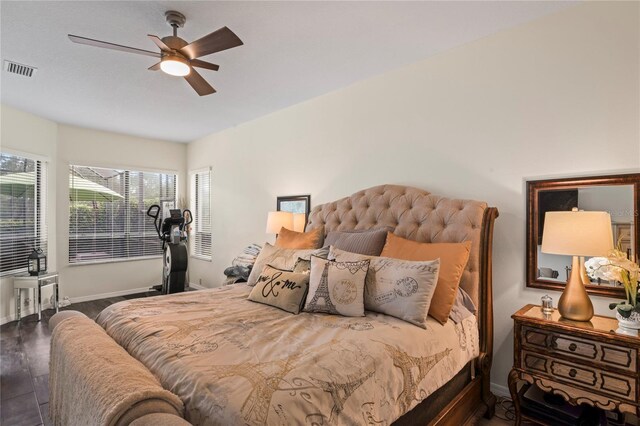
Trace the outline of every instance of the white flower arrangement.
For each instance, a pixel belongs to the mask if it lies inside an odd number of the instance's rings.
[[[585,263],[585,267],[589,276],[593,278],[598,278],[606,280],[614,280],[622,283],[624,287],[626,296],[626,300],[618,303],[612,303],[609,305],[610,309],[616,309],[621,316],[625,318],[629,318],[634,310],[640,314],[640,301],[638,295],[640,272],[640,266],[627,258],[625,253],[618,249],[614,250],[606,257],[595,257],[588,259]]]

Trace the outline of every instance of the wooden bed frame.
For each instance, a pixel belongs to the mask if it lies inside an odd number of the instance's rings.
[[[462,241],[442,239],[434,240],[424,235],[414,238],[406,233],[413,234],[415,230],[408,231],[414,223],[435,222],[433,226],[446,226],[447,215],[452,215],[470,205],[475,218],[482,217],[480,226],[474,226],[472,242],[479,238],[477,272],[477,316],[479,331],[479,356],[467,364],[460,373],[410,411],[394,422],[394,426],[427,425],[452,425],[475,424],[483,415],[489,419],[494,415],[496,398],[490,391],[491,370],[493,355],[492,249],[494,223],[499,214],[497,209],[480,202],[465,200],[456,200],[435,196],[421,189],[395,185],[382,185],[361,191],[339,200],[314,207],[310,214],[307,230],[320,226],[325,226],[325,233],[334,230],[343,231],[367,229],[386,226],[401,231],[400,236],[427,242],[458,242]],[[445,215],[432,214],[441,205],[446,205],[442,209]],[[406,211],[413,214],[410,220],[404,218]],[[479,227],[479,232],[474,231]]]
[[[457,389],[453,381],[439,389],[443,396],[448,394],[450,402],[435,415],[425,418],[421,415],[421,411],[428,411],[432,396],[429,397],[394,424],[410,424],[451,425],[476,424],[482,416],[492,418],[495,411],[496,398],[490,390],[491,370],[493,355],[493,307],[492,284],[492,250],[494,221],[499,215],[497,208],[488,207],[485,212],[482,228],[480,266],[481,264],[480,278],[478,316],[480,352],[470,369],[476,373],[474,378],[469,377],[473,374],[466,375],[467,380],[462,389]],[[467,369],[463,369],[463,374],[467,373]]]

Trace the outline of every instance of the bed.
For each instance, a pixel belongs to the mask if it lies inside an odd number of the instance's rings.
[[[325,232],[388,227],[398,236],[422,242],[472,242],[470,258],[460,284],[478,308],[476,313],[456,323],[450,320],[443,325],[430,318],[425,329],[383,314],[367,312],[365,317],[347,317],[310,313],[295,315],[247,300],[251,287],[239,284],[215,289],[120,302],[105,309],[96,320],[109,336],[152,373],[164,388],[179,396],[184,404],[185,419],[194,424],[458,424],[471,423],[483,415],[492,416],[496,399],[489,390],[493,338],[491,280],[491,252],[493,225],[498,211],[482,202],[443,198],[415,188],[393,185],[383,185],[358,192],[348,197],[315,207],[311,212],[307,229],[324,226]]]

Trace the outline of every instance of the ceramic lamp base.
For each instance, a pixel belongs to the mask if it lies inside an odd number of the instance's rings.
[[[573,255],[572,264],[572,272],[558,303],[558,310],[562,317],[574,321],[588,321],[593,317],[594,313],[593,306],[582,281],[580,270],[580,264],[579,257]]]

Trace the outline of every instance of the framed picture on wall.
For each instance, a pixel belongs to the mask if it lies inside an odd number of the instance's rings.
[[[293,196],[277,196],[277,211],[284,211],[294,213],[304,213],[305,215],[304,226],[306,227],[307,222],[310,210],[310,195],[297,195]]]
[[[310,195],[298,195],[294,196],[277,196],[277,211],[284,211],[294,213],[304,213],[308,215],[310,211]]]

